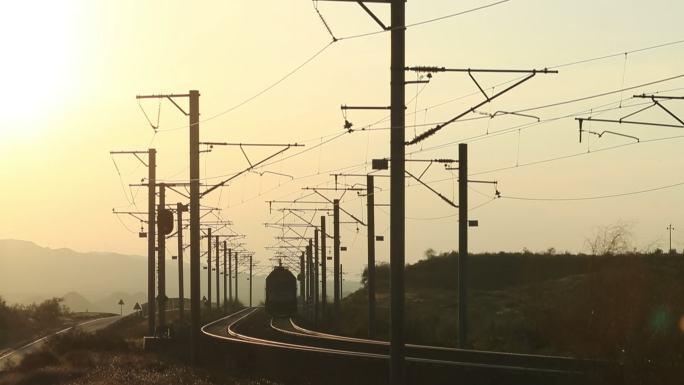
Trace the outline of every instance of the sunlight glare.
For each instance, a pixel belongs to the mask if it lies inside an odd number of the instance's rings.
[[[0,95],[0,103],[4,112],[0,116],[0,137],[4,137],[12,128],[6,123],[18,123],[33,122],[44,117],[60,105],[65,96],[64,92],[73,80],[76,47],[75,8],[70,2],[22,2],[7,2],[0,16],[0,39],[5,53],[11,53],[0,62],[0,76],[3,86],[3,91]],[[38,131],[42,125],[22,125],[22,131]]]

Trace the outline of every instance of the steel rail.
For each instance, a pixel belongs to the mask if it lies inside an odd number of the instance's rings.
[[[584,367],[599,364],[609,364],[609,362],[579,359],[570,357],[558,356],[549,356],[520,353],[506,353],[491,351],[475,351],[448,347],[414,344],[406,344],[406,348],[416,350],[431,351],[439,353],[448,353],[474,356],[473,359],[494,359],[498,357],[510,359],[525,360],[545,360],[558,368],[554,369],[548,369],[524,366],[526,368],[538,371],[549,371],[558,373],[577,374],[585,373],[580,369],[562,369],[557,367],[574,364],[580,367]],[[384,341],[352,337],[338,335],[320,332],[304,328],[298,325],[290,317],[289,321],[291,325],[297,332],[288,331],[282,330],[291,334],[295,334],[304,337],[317,338],[370,345],[389,346],[388,342]],[[522,367],[516,364],[504,365],[506,367]]]
[[[246,308],[241,311],[225,317],[206,325],[202,328],[202,332],[207,336],[221,340],[244,343],[254,345],[267,347],[300,351],[313,352],[359,358],[367,358],[381,360],[389,360],[389,354],[381,354],[322,347],[270,340],[262,338],[249,336],[238,332],[235,329],[239,323],[243,321],[256,312],[259,308]],[[422,363],[456,367],[498,369],[523,373],[528,372],[554,374],[582,374],[581,372],[565,370],[532,368],[526,367],[484,363],[426,358],[414,357],[406,357],[406,362]],[[234,320],[227,327],[227,336],[209,332],[208,328],[229,318],[234,317],[244,311],[245,314]]]

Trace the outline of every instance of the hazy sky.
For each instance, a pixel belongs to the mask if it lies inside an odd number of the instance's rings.
[[[126,187],[146,176],[146,169],[133,158],[117,157],[120,179],[108,151],[156,147],[159,153],[158,176],[167,180],[187,180],[188,122],[169,102],[146,101],[140,105],[155,123],[159,107],[160,132],[154,135],[135,99],[136,94],[200,90],[202,119],[212,118],[262,91],[328,44],[331,38],[309,1],[78,1],[8,2],[0,16],[0,39],[5,55],[0,64],[2,83],[0,125],[0,176],[2,180],[0,238],[27,239],[46,246],[146,254],[146,241],[135,234],[141,225],[135,219],[111,215],[112,208],[146,210],[146,192]],[[625,52],[631,53],[558,68],[558,75],[540,75],[479,111],[522,110],[684,75],[684,43],[636,52],[631,51],[684,39],[681,22],[684,5],[681,1],[547,1],[514,0],[475,12],[407,29],[407,64],[469,68],[544,68]],[[237,231],[247,234],[247,244],[265,264],[272,253],[264,249],[279,232],[262,225],[277,218],[277,211],[270,214],[265,200],[301,198],[304,186],[332,186],[331,170],[363,173],[370,170],[369,159],[390,155],[386,112],[352,111],[346,116],[358,129],[374,122],[376,130],[343,135],[321,146],[315,146],[343,132],[340,104],[389,105],[389,34],[379,34],[335,43],[294,75],[245,105],[200,124],[202,140],[241,142],[299,142],[313,149],[261,169],[293,176],[248,174],[202,202],[221,206]],[[665,95],[684,95],[684,77],[623,92],[528,112],[542,119],[541,124],[517,115],[456,123],[406,151],[415,159],[457,157],[457,142],[469,141],[471,169],[478,179],[497,180],[502,196],[534,198],[578,198],[633,192],[683,182],[682,129],[593,123],[588,128],[596,131],[611,130],[639,137],[642,143],[610,134],[578,143],[578,127],[571,114],[612,108],[592,116],[612,119],[634,112],[644,101],[629,98],[635,93],[661,92]],[[472,251],[557,249],[579,251],[596,226],[622,221],[632,223],[638,247],[656,242],[667,248],[667,223],[674,223],[673,247],[684,248],[682,186],[654,192],[602,200],[564,201],[528,201],[499,199],[470,212],[481,224],[470,232]],[[431,126],[421,125],[446,120],[478,103],[483,98],[466,74],[436,74],[428,86],[407,86],[407,138]],[[456,210],[412,181],[407,191],[407,262],[416,261],[425,249],[452,250],[458,246]],[[321,2],[318,7],[337,37],[375,31],[379,28],[357,5]],[[201,174],[209,184],[248,165],[238,148],[217,148],[201,157]],[[485,5],[490,1],[408,1],[406,22],[413,23]],[[346,270],[357,274],[365,265],[365,228],[344,224],[342,243],[350,248],[341,256]],[[435,164],[424,178],[447,197],[457,199],[455,174]],[[377,208],[377,233],[387,237],[378,246],[378,260],[388,261],[388,207]],[[488,202],[495,192],[490,185],[471,185],[471,207]],[[365,201],[350,192],[343,199],[343,208],[365,219]],[[476,75],[487,92],[516,75]],[[636,116],[641,120],[672,123],[674,119],[654,109]],[[388,203],[388,179],[378,179],[378,203]],[[389,6],[375,4],[372,8],[389,24]],[[683,101],[670,101],[663,104],[684,117]],[[247,152],[254,161],[273,150],[253,149]],[[530,163],[576,154],[582,155],[536,164]],[[409,169],[419,174],[424,165],[410,164]],[[340,183],[354,184],[364,180],[349,178]]]

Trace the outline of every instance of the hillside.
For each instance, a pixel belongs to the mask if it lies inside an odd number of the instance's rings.
[[[53,249],[41,247],[31,242],[14,240],[0,240],[0,294],[10,302],[26,303],[45,298],[64,295],[71,292],[76,292],[90,300],[98,300],[116,291],[133,293],[146,290],[146,260],[142,257],[100,252],[81,253],[68,249]]]
[[[135,302],[147,302],[147,257],[111,253],[94,252],[82,253],[67,249],[52,249],[39,246],[32,242],[6,239],[0,241],[0,296],[10,303],[28,304],[41,302],[46,299],[54,297],[64,297],[64,304],[74,311],[89,311],[119,312],[118,300],[123,299],[125,303],[124,312],[131,311]],[[166,292],[168,297],[178,297],[178,265],[176,260],[168,259],[166,264],[167,280]],[[258,304],[264,300],[265,276],[255,275],[253,281],[253,303]],[[249,292],[249,281],[245,272],[240,272],[238,281],[240,301],[248,304]],[[348,281],[344,287],[345,293],[351,293],[360,287],[359,283]],[[185,295],[189,299],[189,264],[184,265],[184,274],[186,278]],[[200,276],[202,295],[206,294],[206,270]],[[211,288],[215,291],[215,281]]]
[[[684,357],[684,328],[684,286],[681,281],[684,271],[683,256],[651,255],[637,255],[606,257],[592,257],[584,255],[501,254],[493,255],[475,255],[470,260],[469,318],[470,322],[469,344],[476,349],[528,353],[555,354],[586,357],[623,358],[631,356]],[[435,257],[406,267],[406,329],[408,342],[455,347],[457,340],[457,292],[458,276],[456,255],[451,254]],[[345,334],[365,337],[367,332],[367,291],[363,288],[344,300],[342,321],[331,327]],[[388,338],[389,295],[388,265],[378,267],[378,338]]]

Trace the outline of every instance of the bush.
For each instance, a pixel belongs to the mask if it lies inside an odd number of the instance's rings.
[[[113,333],[107,329],[98,331],[92,334],[75,329],[73,329],[68,332],[60,334],[48,340],[47,345],[50,351],[57,354],[63,354],[67,352],[82,350],[119,351],[129,351],[129,346],[123,337],[117,333]]]
[[[39,304],[23,305],[7,305],[6,301],[0,297],[0,345],[8,345],[32,337],[45,331],[60,326],[63,322],[63,317],[68,314],[68,309],[61,305],[62,298],[53,298],[45,301]]]

